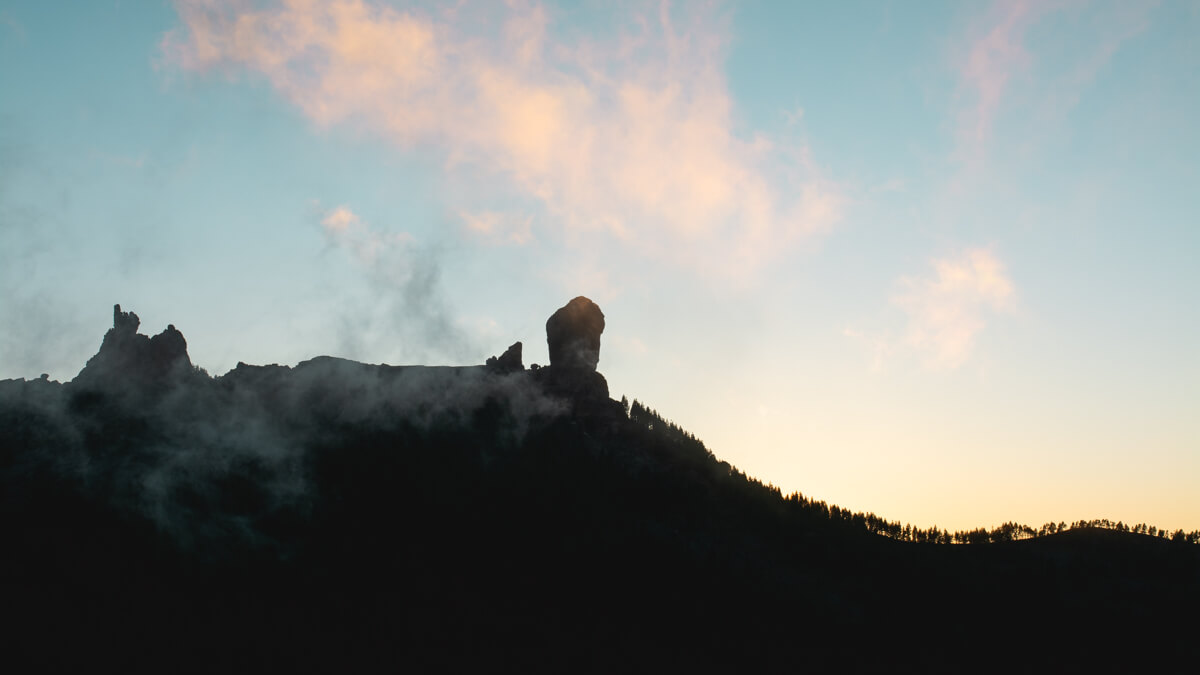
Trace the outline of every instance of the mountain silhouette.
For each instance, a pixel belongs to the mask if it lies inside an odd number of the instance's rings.
[[[612,400],[598,365],[605,318],[594,302],[579,296],[546,322],[551,366],[525,369],[519,342],[479,367],[373,365],[324,356],[289,366],[240,364],[214,378],[192,365],[183,336],[172,326],[152,338],[140,334],[138,316],[119,307],[99,350],[72,382],[0,380],[0,569],[5,657],[22,672],[103,669],[174,671],[625,672],[863,670],[1121,669],[1193,661],[1200,593],[1200,551],[1182,532],[1173,540],[1118,528],[1080,526],[1033,537],[1013,523],[979,535],[986,544],[947,545],[921,542],[970,541],[978,533],[923,533],[764,485],[714,456],[700,441],[642,403]]]

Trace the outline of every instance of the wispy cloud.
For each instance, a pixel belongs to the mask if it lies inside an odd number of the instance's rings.
[[[473,348],[442,294],[440,261],[435,251],[420,248],[410,234],[372,226],[348,206],[342,205],[321,213],[320,223],[333,246],[347,252],[355,264],[361,268],[370,287],[370,306],[357,307],[349,296],[344,300],[341,308],[344,313],[340,338],[344,355],[354,357],[367,354],[396,356],[402,358],[427,358],[433,355],[461,359]]]
[[[973,24],[966,34],[964,44],[955,53],[962,103],[957,113],[957,146],[961,159],[976,163],[985,157],[998,120],[1006,108],[1015,109],[1018,103],[1025,117],[1059,117],[1076,105],[1081,95],[1124,43],[1147,28],[1156,0],[1139,0],[1101,5],[1067,0],[996,0]],[[1054,20],[1068,21],[1073,28],[1070,37],[1048,43],[1031,41],[1032,29]],[[1038,62],[1044,51],[1054,53],[1053,63]],[[1030,91],[1018,96],[1018,83],[1029,85]]]
[[[532,215],[521,216],[495,211],[486,211],[472,212],[465,210],[460,210],[458,214],[468,230],[490,241],[499,243],[526,244],[532,239]]]
[[[1125,43],[1147,30],[1150,24],[1151,14],[1158,4],[1157,0],[1131,0],[1100,7],[1089,15],[1088,44],[1056,79],[1047,94],[1045,104],[1050,114],[1061,117],[1077,105],[1082,95],[1093,83]]]
[[[931,272],[923,276],[903,276],[895,282],[890,304],[904,316],[903,329],[872,331],[850,326],[844,327],[841,334],[863,346],[871,354],[871,371],[880,372],[895,358],[914,358],[931,370],[954,370],[965,364],[972,355],[977,339],[995,314],[1014,312],[1016,305],[1015,287],[1001,261],[989,249],[975,248],[949,257],[931,260]]]
[[[547,9],[513,2],[506,10],[490,5],[425,14],[354,0],[327,2],[288,0],[276,5],[183,0],[177,4],[183,26],[165,36],[162,47],[169,60],[184,69],[202,71],[215,68],[256,73],[319,125],[355,124],[404,147],[423,146],[441,150],[448,171],[478,172],[503,177],[518,193],[543,207],[548,221],[577,232],[604,232],[638,251],[737,269],[750,267],[801,240],[828,230],[838,220],[845,199],[837,186],[824,179],[803,148],[783,148],[761,135],[735,134],[733,104],[720,67],[726,32],[719,17],[697,11],[681,27],[666,6],[637,33],[605,40],[556,39]],[[470,215],[495,210],[487,205],[453,204],[451,211]],[[466,218],[468,228],[486,228],[487,220]]]
[[[1031,57],[1024,44],[1026,31],[1051,4],[1021,0],[1001,0],[994,3],[970,41],[960,68],[962,86],[967,90],[970,102],[960,114],[958,132],[960,145],[977,150],[990,138],[994,121],[1006,90],[1012,79],[1030,66]]]
[[[335,243],[347,249],[360,263],[373,267],[381,257],[393,255],[411,244],[412,238],[409,234],[401,232],[381,232],[368,227],[359,216],[344,204],[325,213],[321,221],[322,226]]]
[[[890,301],[907,315],[908,323],[904,342],[919,353],[926,365],[937,369],[958,368],[970,357],[978,336],[985,328],[989,315],[998,312],[1011,312],[1015,306],[1015,289],[1002,263],[988,249],[973,249],[956,256],[932,261],[933,275],[924,277],[903,277],[897,283],[897,291]]]

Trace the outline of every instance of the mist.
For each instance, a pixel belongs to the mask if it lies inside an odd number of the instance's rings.
[[[46,379],[0,381],[0,403],[10,435],[25,451],[13,456],[23,466],[7,475],[5,488],[20,494],[19,476],[51,474],[119,511],[146,518],[186,549],[219,556],[224,549],[249,546],[287,556],[287,548],[265,523],[308,518],[315,498],[312,471],[313,456],[335,434],[429,434],[472,427],[483,413],[503,418],[485,439],[490,448],[518,446],[530,426],[568,413],[569,403],[546,392],[517,362],[517,369],[370,365],[333,357],[317,357],[293,366],[243,364],[216,378],[190,363],[183,338],[172,326],[152,338],[138,332],[138,317],[114,308],[114,327],[106,333],[102,346],[75,379],[64,384]],[[436,276],[417,277],[397,302],[412,308],[436,296]],[[446,337],[453,329],[432,327],[426,335]]]

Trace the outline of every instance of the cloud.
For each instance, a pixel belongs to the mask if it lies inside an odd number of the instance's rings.
[[[532,225],[533,217],[528,215],[523,217],[494,211],[469,212],[461,209],[458,214],[469,231],[494,242],[500,243],[527,244],[532,238]]]
[[[987,249],[973,249],[951,258],[932,260],[933,276],[921,278],[903,277],[897,283],[898,289],[891,302],[907,315],[908,323],[904,342],[923,356],[924,364],[937,369],[950,369],[960,367],[970,356],[978,336],[985,328],[988,315],[997,312],[1011,312],[1015,306],[1015,289],[1002,263]]]
[[[1147,30],[1150,24],[1150,15],[1158,3],[1153,0],[1143,0],[1136,2],[1124,2],[1098,7],[1091,14],[1086,31],[1087,48],[1080,51],[1076,58],[1056,79],[1045,98],[1045,105],[1050,112],[1061,118],[1078,104],[1083,94],[1094,82],[1124,44]]]
[[[362,269],[371,291],[370,307],[356,307],[348,297],[342,303],[341,345],[344,355],[354,358],[366,354],[390,354],[403,358],[426,359],[437,356],[461,360],[476,351],[442,293],[440,258],[435,250],[420,247],[410,234],[373,227],[345,204],[321,213],[320,224],[333,245],[347,252],[356,265]],[[403,353],[396,353],[397,345],[402,345]]]
[[[370,228],[361,218],[346,206],[342,205],[324,214],[321,223],[327,233],[336,244],[346,249],[363,265],[372,268],[376,267],[381,258],[394,257],[404,252],[413,239],[410,234],[381,231]],[[403,274],[405,266],[380,272],[388,275]]]
[[[346,233],[352,225],[357,226],[361,226],[361,219],[346,206],[339,206],[331,211],[327,212],[321,222],[328,232],[335,234]]]
[[[1150,14],[1156,3],[1143,1],[1099,5],[1059,0],[1036,2],[1025,0],[997,0],[977,21],[968,33],[965,44],[955,55],[960,87],[968,102],[957,114],[958,150],[969,160],[980,160],[992,137],[997,119],[1005,106],[1013,107],[1018,81],[1033,88],[1019,97],[1022,116],[1028,118],[1061,117],[1078,103],[1083,91],[1089,87],[1123,44],[1148,28]],[[1031,28],[1050,21],[1052,16],[1071,25],[1071,35],[1051,31],[1054,40],[1030,45]]]
[[[1033,3],[1025,1],[1001,1],[993,4],[984,21],[983,26],[972,38],[960,67],[961,85],[972,94],[974,101],[959,117],[959,143],[974,147],[984,144],[990,137],[997,111],[1011,79],[1030,66],[1031,57],[1024,44],[1025,32],[1050,5],[1043,3]]]
[[[280,4],[183,0],[176,5],[183,25],[165,36],[161,45],[168,61],[190,71],[221,69],[258,75],[318,125],[346,124],[369,130],[403,148],[432,147],[442,153],[447,171],[500,179],[547,214],[546,220],[573,233],[603,233],[645,254],[742,271],[798,242],[828,230],[839,218],[845,199],[836,185],[823,178],[804,148],[782,148],[761,135],[738,135],[732,100],[720,68],[726,33],[719,18],[698,10],[679,23],[665,6],[656,19],[642,21],[642,32],[601,40],[555,37],[549,12],[539,5],[474,6],[427,14],[354,0],[327,2],[288,0]],[[454,204],[451,211],[476,214],[496,210],[486,204]],[[488,228],[478,217],[465,220],[468,228]]]

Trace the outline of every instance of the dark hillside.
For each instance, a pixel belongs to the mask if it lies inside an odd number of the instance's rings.
[[[6,653],[46,671],[76,671],[102,664],[127,670],[553,671],[557,672],[795,670],[808,666],[879,670],[975,670],[1026,657],[1040,643],[1054,646],[1052,662],[1076,669],[1100,659],[1105,666],[1190,654],[1200,590],[1198,546],[1108,530],[1075,530],[1033,539],[982,545],[916,544],[874,534],[853,514],[763,485],[714,457],[701,442],[644,406],[611,401],[604,378],[594,370],[603,320],[576,302],[555,326],[561,362],[533,371],[521,366],[519,344],[485,366],[462,368],[376,366],[323,357],[290,367],[242,365],[215,379],[192,367],[181,338],[137,340],[135,319],[121,312],[97,355],[74,382],[0,381],[0,521]]]

